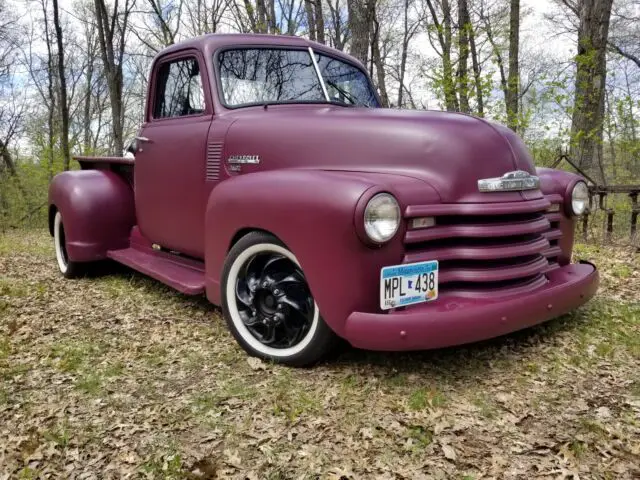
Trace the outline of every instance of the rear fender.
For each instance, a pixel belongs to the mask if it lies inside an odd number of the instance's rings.
[[[337,334],[342,334],[345,320],[352,311],[378,311],[379,270],[383,265],[399,263],[402,258],[403,227],[393,240],[383,246],[369,247],[359,238],[355,224],[361,222],[362,211],[368,199],[380,191],[395,193],[396,187],[410,183],[424,192],[425,183],[404,177],[395,177],[396,182],[391,186],[392,175],[370,175],[352,172],[313,171],[292,169],[252,173],[232,178],[221,183],[211,192],[206,213],[206,234],[205,260],[208,299],[215,304],[221,304],[221,274],[226,255],[241,231],[263,230],[276,236],[294,253],[300,263],[324,319]]]
[[[49,206],[50,226],[56,211],[61,213],[65,231],[69,260],[77,262],[85,262],[104,259],[108,250],[126,248],[129,243],[129,234],[135,223],[135,212],[133,191],[130,185],[115,172],[107,170],[82,170],[64,172],[55,176],[49,188]]]

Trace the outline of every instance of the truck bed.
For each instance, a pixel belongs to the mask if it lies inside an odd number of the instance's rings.
[[[134,170],[135,158],[100,156],[75,156],[72,158],[78,162],[82,170],[110,170],[125,178],[132,187],[134,182]]]
[[[135,158],[101,156],[74,156],[73,159],[79,162],[82,169],[98,169],[110,166],[111,165],[126,165],[133,166],[135,163]]]

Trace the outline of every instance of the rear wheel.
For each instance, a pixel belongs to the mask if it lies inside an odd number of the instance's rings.
[[[86,263],[73,262],[69,259],[66,246],[66,236],[61,213],[57,211],[54,220],[54,242],[56,257],[59,269],[65,278],[76,278],[82,276],[86,273],[87,265]]]
[[[271,235],[255,231],[243,237],[230,251],[225,262],[222,279],[222,305],[225,318],[230,330],[240,345],[251,355],[264,359],[292,366],[303,366],[315,363],[330,352],[336,341],[336,336],[322,319],[299,263],[294,255],[284,245]]]

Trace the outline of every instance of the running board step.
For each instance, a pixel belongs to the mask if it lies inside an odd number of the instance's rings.
[[[165,253],[148,252],[132,248],[108,251],[107,256],[112,259],[163,283],[182,293],[189,295],[198,295],[205,292],[205,283],[204,264],[196,261]]]

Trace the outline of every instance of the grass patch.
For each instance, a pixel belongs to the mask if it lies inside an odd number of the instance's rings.
[[[105,349],[104,345],[97,343],[86,341],[77,340],[73,342],[67,341],[52,345],[50,352],[50,358],[55,368],[63,372],[72,373],[94,365],[99,361]]]
[[[412,426],[408,428],[408,437],[413,441],[412,445],[418,448],[419,451],[432,444],[434,434],[432,430],[428,428],[421,426]]]
[[[408,401],[408,405],[411,410],[422,410],[426,408],[436,409],[445,405],[445,398],[443,394],[437,390],[431,389],[420,388],[413,391],[409,397]]]

